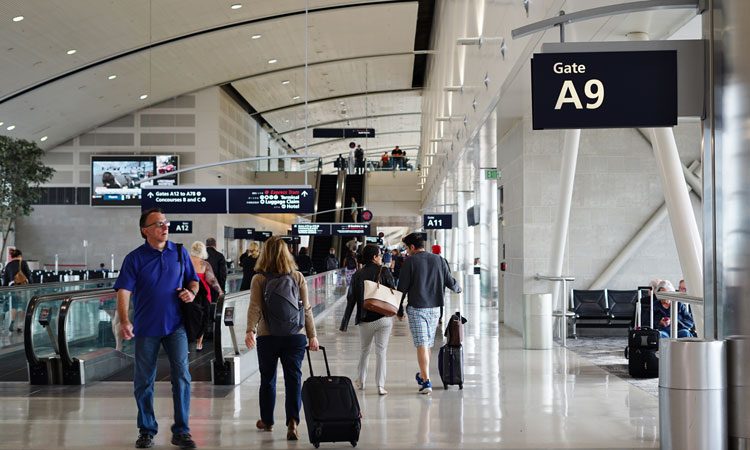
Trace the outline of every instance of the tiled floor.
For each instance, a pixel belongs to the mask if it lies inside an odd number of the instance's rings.
[[[467,326],[465,343],[466,383],[463,390],[436,388],[431,396],[417,395],[415,352],[410,340],[406,323],[397,323],[389,347],[387,397],[378,396],[371,379],[360,399],[364,417],[359,448],[372,449],[518,448],[522,449],[583,448],[658,448],[658,399],[603,370],[572,352],[558,347],[547,351],[523,351],[520,336],[496,323],[497,311],[472,304],[466,312],[471,321]],[[131,449],[137,436],[132,385],[126,382],[110,382],[91,385],[83,388],[62,386],[41,388],[21,383],[0,383],[0,449]],[[207,383],[194,383],[191,421],[192,433],[200,448],[246,449],[251,448],[310,448],[303,418],[301,442],[287,442],[283,426],[271,433],[257,432],[253,426],[258,417],[258,377],[254,376],[239,387],[215,387]],[[357,328],[351,325],[347,334],[336,331],[343,308],[340,304],[319,328],[321,343],[327,346],[334,374],[353,375],[359,347]],[[174,448],[168,443],[172,409],[169,383],[158,383],[156,409],[162,431],[156,438],[156,448]],[[321,448],[351,448],[348,443],[322,444]],[[283,424],[283,403],[277,403],[277,421]],[[317,354],[313,366],[322,371],[322,356]],[[374,374],[374,356],[370,372]]]

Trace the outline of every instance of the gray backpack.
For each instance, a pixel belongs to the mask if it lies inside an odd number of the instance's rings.
[[[263,310],[264,318],[270,334],[274,336],[290,336],[298,333],[305,325],[305,315],[303,304],[299,294],[299,287],[291,274],[274,274],[264,273],[266,280],[263,298]]]

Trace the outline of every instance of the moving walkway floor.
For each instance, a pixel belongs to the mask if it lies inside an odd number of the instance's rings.
[[[418,366],[406,322],[397,322],[389,346],[387,396],[378,396],[374,383],[375,361],[371,354],[366,391],[358,393],[363,413],[363,428],[357,449],[458,448],[528,449],[583,448],[611,449],[632,448],[658,448],[658,399],[562,347],[544,351],[523,349],[521,335],[496,323],[497,309],[470,304],[465,313],[470,318],[465,341],[466,384],[460,392],[455,386],[445,391],[438,385],[430,396],[418,395],[414,375]],[[131,382],[100,382],[85,386],[35,386],[7,382],[0,385],[0,449],[96,448],[131,449],[137,436],[135,407]],[[239,386],[214,386],[207,382],[194,382],[191,415],[192,435],[202,449],[311,448],[303,416],[300,443],[285,441],[283,387],[283,377],[279,374],[275,429],[272,433],[257,432],[259,378],[256,374]],[[343,307],[340,303],[318,328],[320,341],[328,347],[332,373],[353,376],[359,353],[358,328],[352,324],[345,334],[337,330]],[[168,382],[158,382],[155,395],[155,408],[160,427],[155,448],[170,448],[169,435],[172,413],[171,388]],[[322,354],[313,354],[315,372],[323,372]],[[351,448],[348,443],[321,444],[321,448]],[[432,377],[438,379],[435,363],[438,345],[433,350]],[[303,365],[303,377],[309,376],[306,360]]]

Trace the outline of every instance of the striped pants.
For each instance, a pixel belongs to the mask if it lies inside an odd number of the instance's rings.
[[[376,375],[378,387],[385,387],[386,375],[386,353],[393,325],[393,318],[389,317],[385,317],[373,322],[360,322],[358,326],[360,334],[361,352],[358,367],[358,378],[364,387],[366,381],[368,361],[371,348],[374,342],[375,347],[376,361]]]

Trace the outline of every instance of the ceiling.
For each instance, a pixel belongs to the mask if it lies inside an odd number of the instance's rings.
[[[362,143],[371,153],[398,145],[404,148],[419,148],[421,122],[424,55],[414,51],[426,48],[434,1],[358,0],[339,1],[333,0],[211,0],[68,0],[59,3],[40,0],[0,0],[0,62],[4,71],[0,87],[0,118],[4,134],[36,141],[48,149],[124,115],[179,95],[218,85],[236,92],[255,115],[299,154],[333,155],[343,147],[339,140],[312,139],[312,127],[375,127],[377,137]]]

